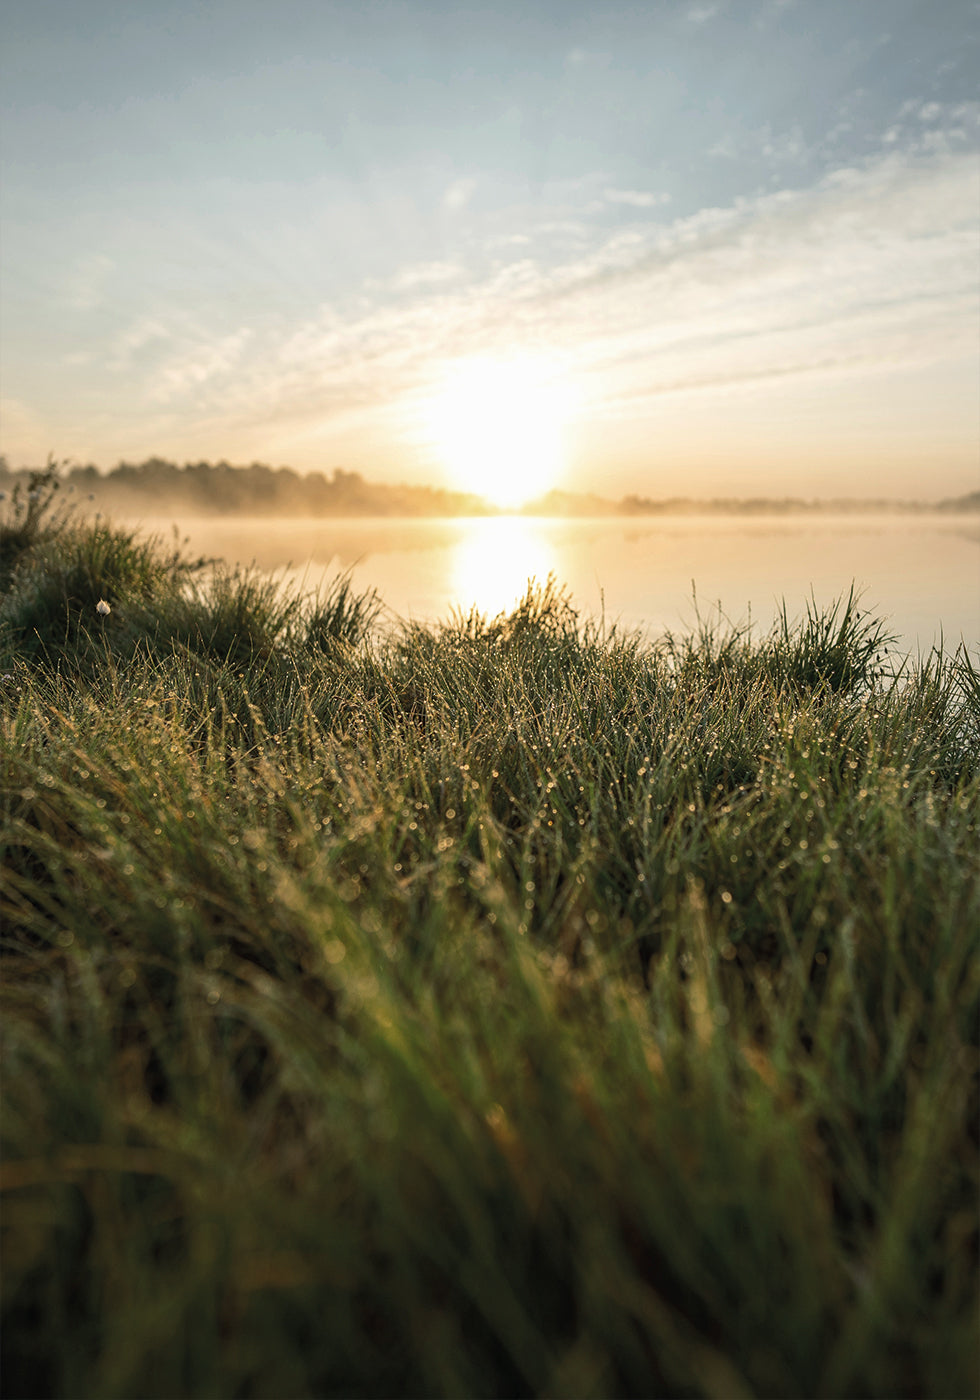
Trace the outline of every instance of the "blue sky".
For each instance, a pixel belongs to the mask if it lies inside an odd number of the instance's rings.
[[[980,348],[979,4],[963,0],[686,0],[682,3],[369,3],[7,0],[1,16],[0,443],[14,466],[54,454],[107,465],[152,455],[359,469],[375,479],[439,481],[445,470],[426,427],[425,405],[453,365],[472,359],[533,364],[567,404],[563,485],[607,493],[947,495],[979,486]]]

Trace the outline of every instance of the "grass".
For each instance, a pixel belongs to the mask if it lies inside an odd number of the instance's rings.
[[[734,627],[649,643],[580,621],[559,588],[533,589],[508,617],[455,616],[441,626],[380,626],[378,600],[341,580],[320,600],[285,595],[257,575],[198,567],[125,531],[40,510],[0,526],[7,576],[0,612],[0,859],[2,863],[4,1393],[13,1396],[968,1396],[977,1392],[980,684],[966,651],[890,668],[886,636],[852,596],[755,639]]]

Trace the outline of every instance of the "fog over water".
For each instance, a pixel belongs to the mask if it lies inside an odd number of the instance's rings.
[[[666,629],[683,630],[696,625],[695,590],[701,616],[716,615],[719,604],[726,617],[768,629],[783,598],[791,617],[801,614],[811,593],[824,606],[855,585],[866,607],[886,619],[902,651],[926,651],[942,637],[948,651],[963,639],[972,649],[980,644],[980,516],[882,516],[604,518],[565,520],[508,516],[479,519],[408,520],[182,519],[177,523],[189,550],[268,570],[311,591],[343,570],[351,569],[358,589],[376,588],[392,617],[428,621],[447,618],[454,609],[495,614],[514,605],[531,577],[543,582],[551,573],[568,589],[579,612],[655,635]],[[172,520],[142,518],[142,528],[169,535]]]

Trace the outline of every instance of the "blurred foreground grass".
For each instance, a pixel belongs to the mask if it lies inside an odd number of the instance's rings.
[[[558,589],[533,589],[509,617],[457,617],[438,627],[380,626],[378,599],[355,596],[344,578],[318,601],[286,596],[260,576],[206,568],[108,525],[55,514],[51,473],[10,504],[0,530],[0,809],[3,1035],[3,1387],[8,1396],[966,1396],[977,1392],[980,677],[967,653],[929,657],[890,677],[883,629],[850,599],[754,639],[732,628],[648,643],[580,622]]]

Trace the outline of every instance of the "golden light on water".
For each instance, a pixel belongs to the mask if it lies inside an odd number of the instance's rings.
[[[461,610],[467,612],[473,607],[490,618],[513,608],[525,594],[529,578],[543,584],[555,567],[554,550],[539,522],[512,516],[474,519],[467,523],[466,531],[455,546],[452,564],[453,589]]]
[[[571,394],[552,367],[534,356],[505,359],[479,358],[455,362],[448,370],[426,406],[424,431],[456,488],[476,494],[503,508],[515,508],[545,493],[559,482],[566,467],[566,443],[571,413]]]

